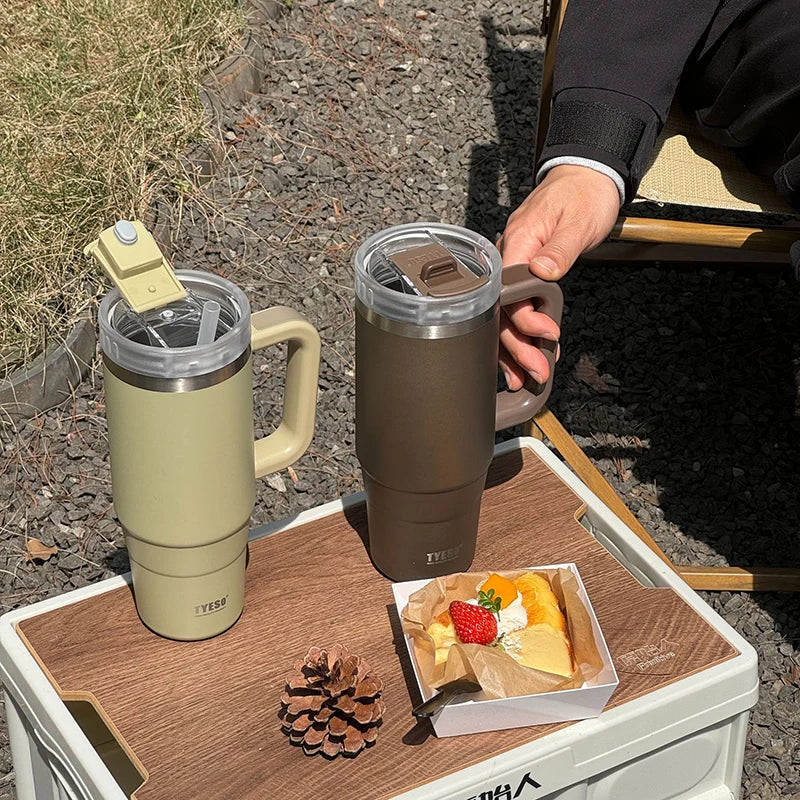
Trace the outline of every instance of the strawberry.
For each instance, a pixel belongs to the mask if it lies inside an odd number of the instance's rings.
[[[483,607],[456,600],[450,603],[449,612],[457,635],[461,642],[489,645],[496,639],[498,631],[496,618],[490,611]]]

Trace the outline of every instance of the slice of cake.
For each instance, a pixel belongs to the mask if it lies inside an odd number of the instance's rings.
[[[449,648],[457,642],[478,644],[501,648],[524,666],[567,677],[574,672],[572,649],[567,632],[566,620],[559,607],[558,600],[545,577],[532,573],[525,573],[512,581],[493,572],[476,590],[476,597],[453,601],[449,609],[438,615],[428,627],[428,632],[435,644],[435,665],[446,662]]]

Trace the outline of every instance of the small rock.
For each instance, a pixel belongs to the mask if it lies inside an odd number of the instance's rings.
[[[80,569],[85,560],[75,553],[68,553],[65,555],[59,555],[58,562],[58,566],[63,570],[70,571]]]
[[[282,476],[277,473],[269,474],[265,479],[267,484],[273,489],[281,493],[286,492],[286,484]]]

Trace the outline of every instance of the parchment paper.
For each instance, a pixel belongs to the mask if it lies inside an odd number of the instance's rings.
[[[471,644],[456,643],[449,650],[446,662],[435,667],[435,643],[426,630],[433,619],[449,607],[450,601],[476,599],[478,588],[491,573],[459,573],[437,578],[410,596],[407,606],[400,613],[403,630],[412,639],[421,680],[433,689],[458,678],[469,678],[479,683],[488,698],[513,697],[579,687],[599,673],[604,665],[595,643],[590,615],[578,594],[579,586],[575,575],[567,568],[547,570],[530,570],[496,573],[513,581],[525,572],[533,572],[547,579],[566,618],[576,669],[568,678],[523,666],[500,648]]]

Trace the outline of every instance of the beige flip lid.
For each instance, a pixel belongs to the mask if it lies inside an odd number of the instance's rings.
[[[140,221],[121,220],[102,232],[97,240],[90,243],[84,250],[84,254],[95,257],[134,311],[140,313],[186,297],[186,291],[173,272],[169,264],[151,235]]]

